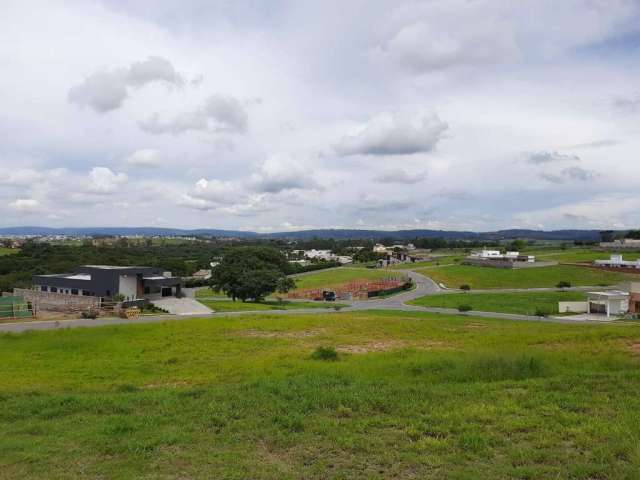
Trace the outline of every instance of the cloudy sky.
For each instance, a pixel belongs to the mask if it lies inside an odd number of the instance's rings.
[[[433,228],[483,230],[502,228],[638,228],[640,218],[640,0],[340,0],[266,0],[262,1],[164,0],[2,0],[0,12],[0,225],[213,227],[266,231],[332,227],[365,228]]]

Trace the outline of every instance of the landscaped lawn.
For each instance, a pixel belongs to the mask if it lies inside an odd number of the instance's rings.
[[[15,254],[20,252],[20,249],[17,249],[5,247],[0,247],[0,256],[6,255]]]
[[[524,292],[502,293],[462,293],[433,295],[422,297],[411,302],[411,304],[428,307],[457,308],[462,305],[471,306],[473,310],[479,311],[496,312],[530,315],[535,315],[540,311],[552,314],[558,314],[558,301],[585,301],[587,297],[586,292],[562,291],[552,291],[550,292]]]
[[[500,321],[466,317],[397,312],[271,315],[207,319],[26,333],[0,336],[0,470],[2,478],[160,478],[291,479],[298,478],[543,479],[635,479],[640,469],[640,332],[635,325],[577,325]],[[314,359],[311,354],[319,346],[334,347],[340,352],[337,362]]]
[[[507,269],[462,265],[455,265],[436,268],[417,270],[437,282],[452,288],[458,288],[465,283],[473,289],[554,287],[561,281],[568,281],[574,286],[587,286],[612,285],[629,280],[629,276],[625,274],[600,270],[584,267],[558,265],[556,266],[519,269]]]
[[[402,276],[402,273],[392,272],[382,269],[373,269],[351,268],[347,267],[320,271],[295,277],[296,287],[298,289],[334,288],[352,281],[363,280],[376,280],[385,278]]]
[[[273,310],[298,309],[309,308],[328,308],[343,307],[346,305],[333,302],[296,302],[288,301],[268,300],[261,302],[247,302],[227,300],[207,300],[201,299],[200,302],[215,311],[219,312],[242,311]]]

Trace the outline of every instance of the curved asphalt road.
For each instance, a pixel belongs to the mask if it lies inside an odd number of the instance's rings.
[[[89,327],[137,323],[141,324],[193,318],[214,317],[227,317],[253,315],[296,314],[331,314],[340,312],[353,312],[369,310],[392,310],[412,312],[420,312],[511,320],[548,322],[557,323],[578,323],[578,321],[560,317],[540,317],[490,312],[473,311],[462,313],[455,309],[409,305],[406,302],[428,295],[449,292],[454,293],[458,290],[443,290],[431,279],[415,271],[405,270],[416,286],[414,289],[385,298],[362,301],[342,302],[350,305],[338,310],[330,308],[271,310],[214,313],[207,315],[154,315],[142,316],[134,320],[114,318],[80,319],[53,321],[38,321],[0,324],[0,333],[5,332],[17,333],[32,330],[49,330],[66,328]],[[504,291],[528,291],[517,289],[510,289]],[[592,323],[587,321],[579,321],[579,323]],[[548,290],[546,289],[531,289],[535,290]],[[501,290],[492,290],[493,293]]]

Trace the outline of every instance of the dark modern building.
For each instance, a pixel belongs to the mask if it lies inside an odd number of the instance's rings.
[[[34,288],[39,291],[52,293],[110,298],[117,294],[123,295],[127,301],[145,298],[153,298],[180,295],[182,283],[181,278],[171,276],[170,272],[164,272],[160,269],[152,267],[93,265],[80,266],[72,273],[45,275],[35,275],[32,280]]]

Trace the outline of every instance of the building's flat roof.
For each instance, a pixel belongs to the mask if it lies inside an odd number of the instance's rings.
[[[588,292],[588,295],[607,297],[625,297],[625,298],[629,296],[629,293],[624,291],[613,290],[611,291],[602,291]]]
[[[163,280],[168,278],[172,278],[173,277],[157,276],[153,276],[149,277],[143,277],[143,280]]]
[[[100,269],[109,270],[125,269],[140,268],[147,268],[149,267],[128,266],[121,266],[99,265],[83,265],[83,267],[88,268]]]

